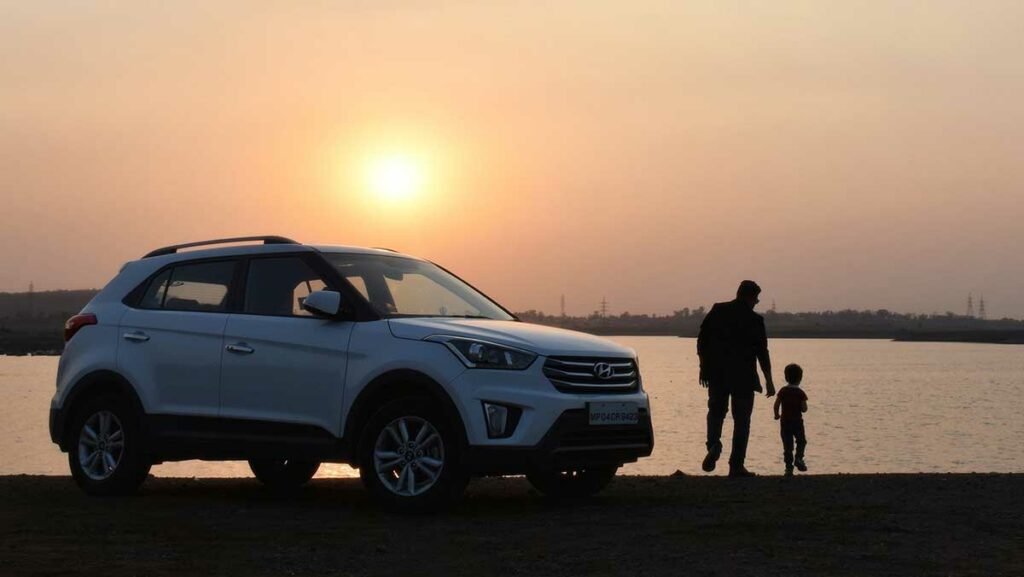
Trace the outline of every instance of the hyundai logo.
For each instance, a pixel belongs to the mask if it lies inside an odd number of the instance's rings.
[[[613,369],[609,363],[603,362],[599,362],[594,365],[593,372],[596,377],[600,379],[605,380],[612,378],[614,375]]]

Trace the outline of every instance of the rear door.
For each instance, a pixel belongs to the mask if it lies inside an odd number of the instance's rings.
[[[216,417],[219,407],[219,379],[224,330],[228,317],[228,305],[238,260],[233,259],[209,261],[184,262],[165,269],[152,279],[139,302],[122,317],[119,331],[122,341],[118,348],[118,366],[125,376],[139,387],[151,413]]]
[[[320,264],[311,254],[251,257],[247,263],[242,311],[229,317],[225,332],[225,349],[222,366],[220,414],[224,417],[315,426],[339,437],[349,340],[353,326],[352,321],[338,321],[316,318],[301,308],[301,302],[310,292],[326,288],[325,276],[316,270]]]

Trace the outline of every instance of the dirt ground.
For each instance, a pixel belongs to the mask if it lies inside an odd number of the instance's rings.
[[[531,490],[523,478],[474,480],[464,501],[448,513],[411,518],[377,511],[356,480],[316,480],[295,496],[273,495],[251,479],[149,479],[138,496],[123,498],[90,498],[80,493],[68,477],[0,476],[0,574],[37,575],[568,575],[943,575],[1024,576],[1024,475],[881,475],[778,477],[733,480],[719,477],[620,477],[598,498],[575,504],[549,502]]]

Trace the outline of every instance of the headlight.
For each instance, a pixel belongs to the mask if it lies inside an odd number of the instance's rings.
[[[466,338],[446,336],[430,336],[426,340],[444,344],[469,368],[501,369],[510,370],[523,370],[530,366],[537,356],[532,352],[484,341]]]

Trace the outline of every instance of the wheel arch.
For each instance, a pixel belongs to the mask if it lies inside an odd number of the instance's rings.
[[[145,410],[140,398],[133,385],[122,375],[114,371],[104,369],[91,372],[83,376],[72,386],[67,394],[61,407],[59,416],[56,420],[53,435],[62,450],[67,451],[69,445],[68,432],[68,425],[80,404],[101,394],[114,394],[127,399],[139,416],[145,415]]]
[[[384,373],[376,377],[362,389],[351,406],[344,430],[344,438],[347,453],[354,465],[359,444],[359,437],[370,418],[383,404],[402,397],[413,396],[426,396],[437,402],[447,418],[451,419],[457,426],[463,446],[468,443],[465,424],[456,405],[442,385],[429,376],[419,371],[408,369],[399,369]]]

